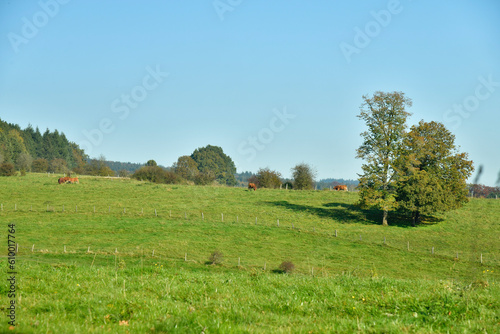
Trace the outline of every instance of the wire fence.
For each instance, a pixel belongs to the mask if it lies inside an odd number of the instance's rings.
[[[203,223],[213,223],[236,224],[243,226],[254,226],[260,228],[274,228],[286,231],[311,235],[334,240],[340,240],[372,246],[383,246],[394,250],[411,252],[415,254],[439,257],[454,260],[464,260],[487,265],[500,265],[495,245],[486,245],[488,250],[481,251],[477,248],[472,252],[465,250],[463,244],[451,245],[441,238],[433,240],[420,241],[413,241],[402,237],[373,235],[340,228],[330,228],[321,223],[314,227],[312,223],[304,224],[285,219],[281,219],[271,214],[257,214],[253,215],[245,214],[239,214],[215,213],[209,210],[191,210],[167,209],[163,206],[153,207],[146,207],[99,205],[57,205],[49,204],[23,205],[13,204],[5,205],[0,202],[0,216],[5,214],[42,213],[90,215],[100,215],[104,214],[125,217],[136,217],[165,219],[174,221],[181,220]],[[31,245],[17,245],[17,249],[22,253],[86,253],[95,252],[105,254],[119,253],[119,248],[95,250],[89,245],[86,250],[73,248],[70,251],[70,245],[61,245],[59,250],[50,250],[46,247],[33,244]],[[160,249],[150,249],[152,256],[162,254]],[[180,258],[176,256],[171,259]]]

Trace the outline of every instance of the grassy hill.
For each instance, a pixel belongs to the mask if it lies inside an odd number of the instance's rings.
[[[259,190],[255,192],[237,188],[158,185],[133,180],[86,177],[80,179],[80,184],[58,184],[56,175],[30,174],[25,177],[0,178],[0,216],[6,236],[9,222],[16,224],[18,304],[17,314],[18,330],[23,333],[54,332],[129,332],[136,333],[186,332],[322,332],[326,331],[393,332],[493,332],[499,322],[500,271],[499,240],[500,200],[474,199],[462,209],[439,216],[413,229],[404,217],[393,217],[388,228],[380,226],[378,212],[359,211],[353,204],[357,199],[357,193],[314,191]],[[294,274],[280,274],[277,269],[282,261],[292,261],[295,266]],[[9,303],[7,282],[3,281],[0,287],[0,308]],[[216,250],[224,255],[221,265],[207,265],[210,254]],[[0,331],[8,331],[6,320],[0,326]],[[5,269],[7,260],[4,256],[0,261]]]

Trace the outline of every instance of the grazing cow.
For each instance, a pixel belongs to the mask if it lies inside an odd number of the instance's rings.
[[[79,183],[79,181],[77,177],[75,178],[67,178],[69,179],[65,182],[68,183]]]
[[[338,185],[333,188],[333,189],[337,191],[348,191],[348,189],[346,185]]]
[[[248,185],[248,189],[254,189],[252,190],[256,191],[257,187],[254,183],[249,183]]]
[[[71,178],[67,177],[63,177],[58,179],[58,183],[60,184],[68,182],[68,180]]]

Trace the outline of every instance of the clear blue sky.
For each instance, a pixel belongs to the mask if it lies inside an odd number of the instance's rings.
[[[234,160],[239,172],[266,167],[277,170],[287,177],[295,163],[307,162],[317,169],[319,178],[357,178],[362,161],[354,158],[361,141],[359,134],[366,128],[357,116],[363,95],[378,91],[402,91],[413,100],[411,125],[421,120],[443,122],[456,136],[456,142],[476,163],[485,166],[480,183],[495,185],[500,169],[498,138],[500,119],[500,1],[483,1],[319,1],[278,0],[274,1],[225,0],[217,1],[142,1],[42,0],[38,1],[0,1],[0,118],[9,122],[63,131],[69,139],[81,145],[93,158],[102,154],[109,160],[144,162],[151,158],[164,165],[171,165],[179,156],[191,154],[194,149],[210,144],[220,146]]]

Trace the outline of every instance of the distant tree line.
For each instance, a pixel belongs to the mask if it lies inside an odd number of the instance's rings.
[[[486,186],[482,184],[472,184],[468,185],[469,196],[477,198],[496,198],[500,197],[500,187],[494,187]]]
[[[48,172],[64,173],[72,169],[85,164],[88,157],[78,145],[68,140],[64,134],[56,130],[52,132],[47,129],[42,135],[38,128],[34,129],[30,124],[26,129],[21,129],[19,125],[7,123],[0,119],[0,164],[6,164],[7,168],[21,171]]]

